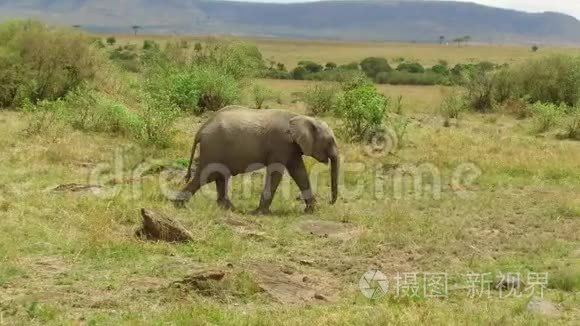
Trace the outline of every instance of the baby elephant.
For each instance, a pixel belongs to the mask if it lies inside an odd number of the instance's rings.
[[[327,124],[313,118],[281,110],[255,110],[237,106],[230,106],[220,110],[200,128],[195,138],[186,180],[188,183],[175,201],[177,207],[181,207],[204,185],[212,182],[216,183],[218,196],[217,200],[220,207],[227,209],[233,208],[227,194],[228,183],[231,177],[265,168],[267,169],[266,180],[259,206],[255,213],[268,214],[272,201],[285,170],[287,170],[300,189],[302,198],[306,205],[306,212],[312,212],[314,208],[314,201],[309,178],[302,157],[304,155],[310,156],[325,164],[331,163],[331,179],[332,205],[336,202],[338,194],[338,186],[339,160],[337,144],[333,133]],[[191,175],[192,165],[197,145],[200,146],[199,163],[192,180]]]

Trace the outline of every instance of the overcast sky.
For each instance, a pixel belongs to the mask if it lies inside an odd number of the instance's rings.
[[[473,2],[497,7],[508,8],[532,12],[555,11],[572,15],[580,19],[580,0],[470,0]],[[270,2],[288,3],[293,2],[305,2],[309,0],[245,0],[243,1]],[[465,1],[469,3],[469,0]]]

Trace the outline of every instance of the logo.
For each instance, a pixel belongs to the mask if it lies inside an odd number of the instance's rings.
[[[359,281],[359,288],[364,296],[368,298],[373,300],[381,298],[387,294],[389,288],[389,284],[386,275],[379,271],[368,271],[363,275]]]

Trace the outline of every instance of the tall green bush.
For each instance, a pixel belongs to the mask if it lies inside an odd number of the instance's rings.
[[[324,115],[330,113],[334,111],[337,103],[338,91],[337,86],[330,84],[317,84],[304,92],[303,99],[310,114],[316,116]]]
[[[342,119],[343,129],[346,136],[352,140],[361,141],[368,135],[382,128],[388,106],[388,99],[377,91],[376,87],[371,82],[359,82],[347,83],[343,95],[339,98],[338,113]]]
[[[49,27],[42,23],[33,21],[13,21],[0,25],[0,89],[0,106],[19,106],[27,100],[33,103],[43,100],[54,100],[64,96],[83,82],[93,80],[103,67],[109,64],[89,36],[79,31],[70,29]]]

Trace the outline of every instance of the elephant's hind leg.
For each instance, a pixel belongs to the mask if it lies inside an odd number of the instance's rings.
[[[218,196],[217,201],[219,207],[226,210],[233,210],[234,208],[228,196],[228,187],[231,177],[229,176],[221,176],[216,179],[216,187]]]
[[[177,208],[181,208],[185,207],[185,203],[187,203],[203,185],[201,183],[201,179],[200,174],[197,170],[192,180],[183,188],[174,201],[174,203]]]

